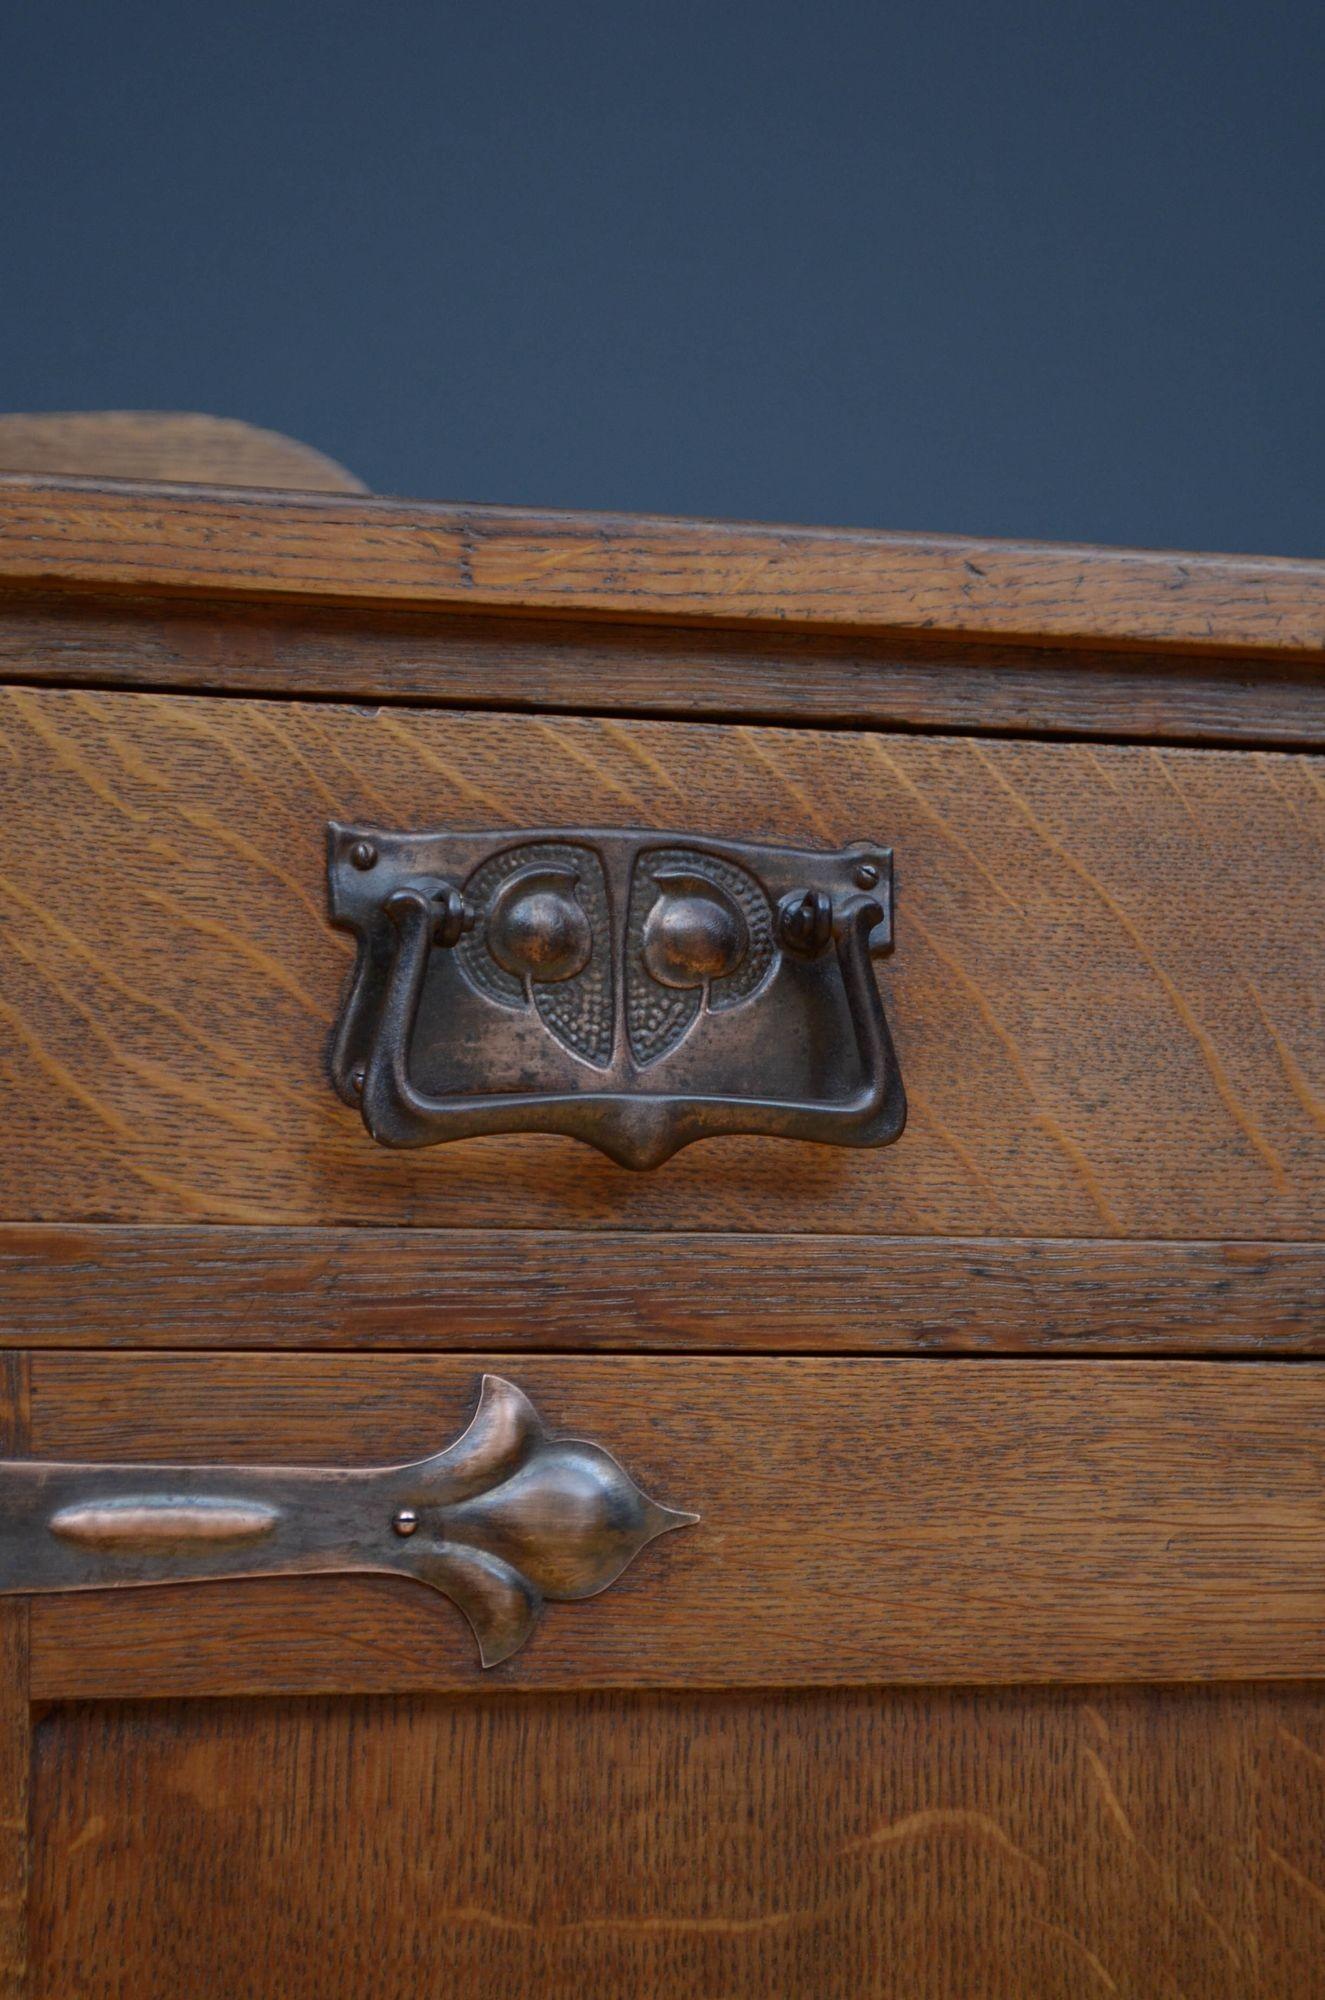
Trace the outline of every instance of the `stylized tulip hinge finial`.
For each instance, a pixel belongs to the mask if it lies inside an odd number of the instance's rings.
[[[469,1428],[449,1450],[389,1475],[397,1483],[401,1504],[392,1520],[405,1534],[396,1566],[439,1589],[459,1606],[473,1626],[484,1667],[506,1659],[524,1644],[547,1601],[588,1598],[607,1588],[651,1540],[671,1530],[695,1524],[699,1515],[663,1507],[646,1496],[611,1454],[592,1442],[550,1436],[527,1396],[500,1376],[484,1375],[478,1410]]]
[[[485,1668],[511,1657],[529,1637],[546,1602],[587,1598],[607,1588],[653,1538],[699,1518],[652,1502],[608,1452],[592,1442],[551,1436],[523,1391],[501,1377],[484,1375],[477,1412],[462,1436],[444,1452],[406,1465],[366,1469],[72,1465],[27,1461],[0,1462],[0,1593],[46,1592],[315,1572],[391,1572],[413,1577],[448,1596],[469,1619]]]

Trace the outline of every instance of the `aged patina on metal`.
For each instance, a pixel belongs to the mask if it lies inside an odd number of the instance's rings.
[[[516,1130],[561,1133],[587,1141],[627,1167],[650,1168],[700,1138],[741,1132],[866,1147],[899,1138],[907,1114],[903,1085],[870,959],[892,947],[892,853],[864,842],[832,853],[624,830],[405,834],[331,824],[328,829],[331,920],[357,934],[359,954],[335,1033],[330,1066],[335,1087],[381,1144],[400,1148]]]
[[[426,1460],[382,1468],[284,1468],[0,1462],[0,1594],[57,1592],[315,1572],[389,1572],[415,1578],[452,1599],[473,1627],[484,1668],[505,1660],[525,1644],[546,1602],[588,1598],[607,1588],[651,1540],[700,1518],[652,1502],[608,1452],[594,1443],[551,1436],[524,1392],[500,1377],[484,1375],[475,1417],[457,1443]]]

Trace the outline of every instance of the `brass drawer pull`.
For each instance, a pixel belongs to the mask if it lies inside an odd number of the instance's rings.
[[[358,935],[359,957],[337,1026],[332,1055],[333,1083],[381,1144],[405,1148],[499,1132],[558,1132],[586,1141],[630,1168],[655,1167],[689,1142],[740,1132],[867,1147],[895,1141],[905,1125],[905,1093],[870,959],[892,944],[892,853],[864,844],[829,853],[618,830],[408,835],[330,823],[329,882],[332,921]]]
[[[699,1519],[651,1501],[609,1453],[594,1443],[550,1436],[527,1396],[501,1377],[484,1375],[476,1415],[456,1444],[425,1460],[385,1469],[131,1466],[17,1461],[0,1462],[0,1594],[42,1593],[315,1572],[388,1572],[414,1577],[450,1598],[469,1619],[484,1668],[511,1657],[532,1633],[545,1602],[588,1598],[607,1588],[651,1539]]]

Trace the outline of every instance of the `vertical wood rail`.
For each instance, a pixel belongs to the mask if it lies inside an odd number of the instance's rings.
[[[0,1601],[0,2000],[22,2000],[28,1986],[29,1796],[31,1749],[28,1642],[29,1608],[25,1600]],[[17,1351],[0,1358],[0,1450],[20,1456],[28,1450],[28,1355]]]

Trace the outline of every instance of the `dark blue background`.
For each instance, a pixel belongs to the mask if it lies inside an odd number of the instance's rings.
[[[571,0],[380,0],[377,5],[36,0],[11,10],[0,38],[0,408],[177,408],[235,415],[296,434],[343,460],[378,490],[442,497],[1319,555],[1325,553],[1325,168],[1325,10],[1318,0],[1017,0],[980,6],[834,0],[578,5]]]

